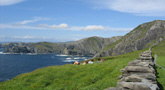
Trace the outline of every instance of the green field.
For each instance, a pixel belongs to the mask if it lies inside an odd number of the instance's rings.
[[[23,74],[16,77],[8,81],[1,83],[0,84],[0,90],[101,90],[105,89],[109,87],[115,87],[117,83],[119,75],[121,75],[120,70],[121,69],[125,67],[128,63],[130,61],[132,61],[136,59],[143,50],[139,51],[134,52],[121,55],[118,56],[104,57],[105,62],[101,63],[95,63],[91,65],[71,65],[71,64],[59,66],[52,66],[44,68],[38,69],[32,72]],[[162,42],[161,44],[153,48],[153,55],[156,53],[158,56],[158,64],[164,67],[165,67],[165,42]],[[164,88],[165,90],[165,71],[157,66],[158,78],[158,80],[162,89]]]

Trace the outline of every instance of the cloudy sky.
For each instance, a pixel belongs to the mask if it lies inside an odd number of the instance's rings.
[[[0,42],[37,42],[41,41],[58,42],[72,41],[81,39],[87,37],[95,36],[106,37],[111,37],[115,36],[124,35],[140,24],[151,21],[156,20],[165,20],[165,0],[0,0]]]

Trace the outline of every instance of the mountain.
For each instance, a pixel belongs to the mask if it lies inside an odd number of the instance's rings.
[[[6,47],[6,51],[4,52],[11,53],[54,53],[64,54],[73,55],[84,55],[88,56],[90,55],[94,55],[94,57],[98,57],[113,56],[122,54],[135,51],[137,50],[141,50],[146,48],[151,47],[155,44],[157,44],[162,41],[165,37],[165,21],[161,20],[156,20],[151,22],[145,23],[140,25],[124,36],[123,37],[119,36],[110,38],[92,37],[87,38],[72,42],[60,43],[51,43],[47,42],[33,43],[9,43],[4,45],[4,43],[2,46]]]
[[[113,56],[122,54],[138,50],[141,50],[148,47],[152,47],[155,44],[157,44],[162,41],[165,37],[165,21],[161,20],[156,20],[151,22],[145,23],[140,25],[134,29],[129,33],[122,37],[121,39],[110,45],[106,45],[101,51],[94,56],[94,57],[98,57]]]
[[[107,38],[95,37],[91,37],[79,40],[75,42],[64,44],[66,48],[65,48],[63,53],[65,54],[74,55],[94,55],[102,49],[105,45],[109,45],[115,42],[121,38],[121,36],[116,36],[118,37]]]
[[[48,53],[57,53],[61,54],[76,55],[94,55],[100,51],[100,50],[104,48],[105,45],[110,45],[120,39],[121,39],[121,36],[118,36],[110,38],[104,38],[98,37],[94,36],[96,37],[91,37],[79,40],[74,42],[58,43],[41,42],[37,43],[6,43],[1,45],[6,48],[5,53],[41,53],[39,54]]]
[[[3,52],[8,53],[44,53],[42,54],[47,53],[60,53],[60,52],[63,48],[57,44],[55,43],[44,42],[41,42],[37,43],[6,43],[1,45],[7,49]]]

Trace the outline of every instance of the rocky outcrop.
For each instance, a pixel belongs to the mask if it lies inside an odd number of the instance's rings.
[[[117,36],[117,37],[108,38],[94,37],[87,38],[79,40],[75,42],[65,44],[65,48],[63,53],[65,54],[74,55],[94,55],[99,52],[100,52],[102,48],[104,48],[105,45],[110,45],[117,41],[117,40],[121,39],[121,36]]]
[[[63,48],[57,44],[53,43],[43,42],[39,42],[41,43],[9,43],[3,44],[3,47],[7,49],[3,52],[6,53],[43,53],[41,54],[48,53],[61,53],[59,52],[63,50]]]
[[[102,49],[102,51],[96,54],[95,57],[100,57],[111,56],[118,55],[134,51],[139,50],[140,50],[150,47],[155,43],[158,43],[162,41],[165,37],[165,21],[157,20],[155,20],[155,21],[142,24],[137,27],[129,33],[124,36],[119,40],[112,45],[108,45],[103,48],[105,49]]]
[[[115,88],[110,88],[105,90],[159,90],[159,88],[157,84],[156,73],[155,69],[155,65],[153,61],[153,59],[151,55],[151,51],[146,51],[142,53],[141,53],[138,59],[134,61],[128,63],[128,64],[125,68],[121,70],[122,74],[120,81],[117,83],[117,87]]]
[[[6,46],[6,51],[4,52],[11,53],[57,53],[61,54],[78,55],[84,55],[88,56],[89,55],[93,55],[94,57],[98,57],[113,56],[122,54],[135,51],[137,50],[141,50],[152,46],[153,44],[158,43],[165,39],[165,21],[157,20],[154,21],[142,24],[137,27],[129,33],[122,37],[120,36],[110,38],[92,37],[87,38],[79,40],[74,42],[64,43],[50,43],[46,42],[36,43],[11,43],[10,45]]]

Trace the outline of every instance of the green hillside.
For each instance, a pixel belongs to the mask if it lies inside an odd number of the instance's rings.
[[[16,77],[11,80],[1,83],[0,84],[0,90],[102,90],[107,88],[116,86],[116,84],[118,80],[115,78],[118,78],[120,74],[121,76],[120,69],[121,69],[125,67],[128,63],[130,61],[131,61],[135,60],[138,56],[140,52],[145,51],[143,50],[139,51],[134,52],[121,55],[117,56],[105,57],[102,58],[106,61],[102,63],[97,63],[90,65],[82,65],[76,66],[78,65],[72,65],[54,66],[38,69],[32,72],[23,74]],[[163,42],[156,46],[152,49],[153,51],[153,55],[156,53],[158,56],[158,64],[164,67],[165,67],[165,41],[161,41]],[[161,88],[165,87],[165,71],[157,66],[158,78],[158,80],[162,87]]]
[[[143,49],[151,47],[154,43],[158,42],[165,38],[165,21],[163,20],[155,20],[151,22],[144,23],[138,26],[130,32],[125,35],[119,40],[115,42],[114,43],[109,45],[105,45],[103,49],[95,55],[95,57],[99,57],[114,56],[124,54],[130,52],[136,51],[139,50],[143,50]]]
[[[157,65],[158,64],[165,68],[165,40],[163,41],[158,45],[156,46],[151,50],[153,51],[153,55],[156,54],[158,55],[157,61]],[[158,79],[157,77],[158,81],[164,89],[165,90],[165,70],[164,70],[158,66],[157,66],[156,70],[157,68],[157,73]]]

